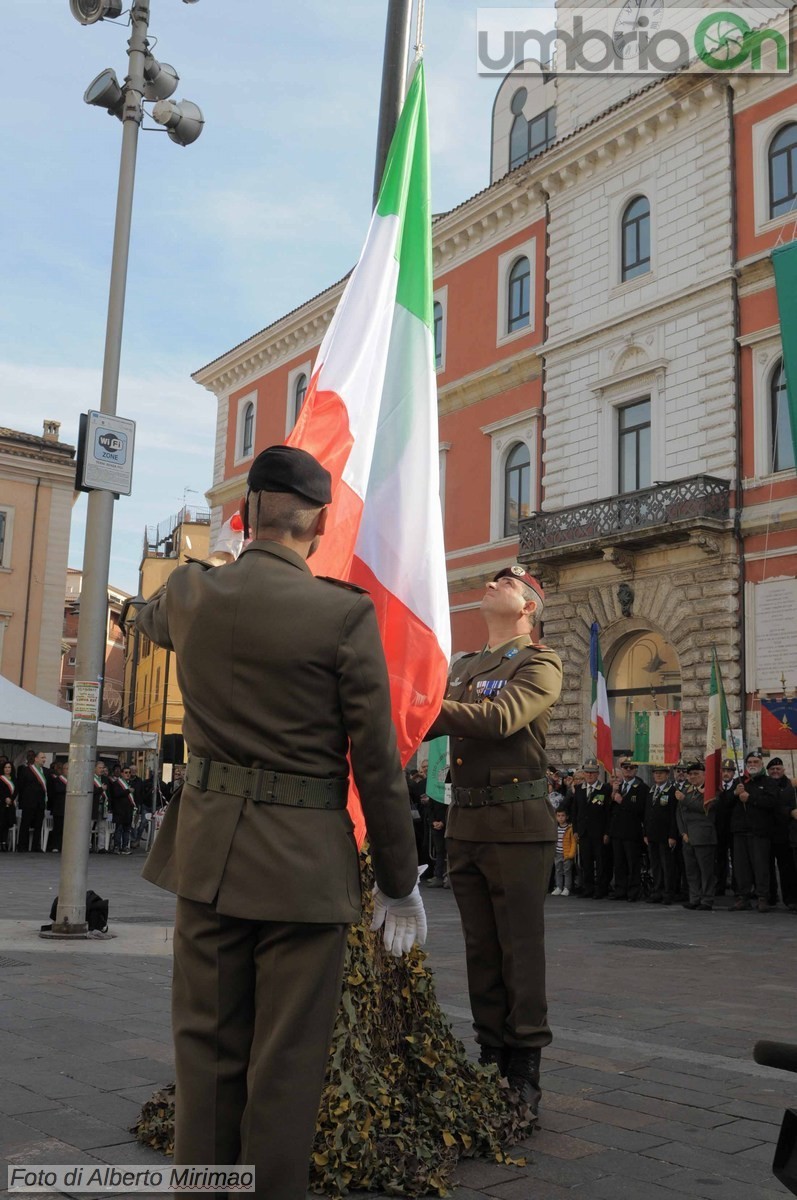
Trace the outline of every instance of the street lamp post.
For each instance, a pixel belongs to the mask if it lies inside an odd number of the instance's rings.
[[[123,129],[103,367],[100,411],[113,417],[116,413],[138,138],[145,99],[157,100],[153,117],[166,126],[171,138],[184,146],[198,137],[204,119],[195,105],[178,105],[166,98],[178,83],[175,70],[154,61],[147,39],[151,0],[134,0],[129,15],[131,32],[128,47],[128,76],[120,88],[112,71],[105,71],[91,84],[84,97],[87,103],[103,107],[122,121]],[[69,774],[57,914],[51,937],[86,937],[87,930],[85,909],[94,767],[96,760],[99,711],[79,710],[74,706],[70,741]],[[105,630],[114,497],[110,490],[94,490],[89,492],[85,539],[81,609],[76,656],[75,682],[101,686],[104,670]],[[121,15],[120,0],[69,0],[72,13],[83,25]]]

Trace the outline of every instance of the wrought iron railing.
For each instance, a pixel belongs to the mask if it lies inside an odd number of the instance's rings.
[[[201,508],[191,505],[186,505],[176,514],[155,526],[146,526],[144,537],[144,557],[152,556],[173,557],[175,553],[175,532],[182,524],[192,524],[209,525],[211,520],[211,513],[209,509]]]
[[[599,541],[665,526],[682,527],[705,520],[726,521],[729,515],[730,485],[727,480],[706,475],[700,475],[584,504],[575,505],[549,512],[537,512],[519,524],[520,555],[534,556],[559,547]]]

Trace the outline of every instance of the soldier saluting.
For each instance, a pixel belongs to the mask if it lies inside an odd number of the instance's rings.
[[[180,566],[139,616],[137,624],[154,643],[174,650],[185,711],[184,734],[190,751],[183,789],[172,800],[144,872],[146,878],[178,894],[174,942],[173,1023],[176,1065],[175,1160],[178,1164],[255,1165],[257,1196],[264,1200],[305,1200],[313,1135],[340,991],[348,925],[361,916],[358,856],[346,807],[350,758],[368,829],[376,880],[375,925],[384,922],[386,947],[398,955],[425,938],[426,924],[418,889],[415,840],[391,717],[388,677],[372,601],[361,589],[314,577],[306,564],[324,532],[331,495],[331,476],[308,452],[277,445],[259,454],[249,471],[247,497],[240,507],[245,529],[251,524],[253,539],[234,563],[210,569],[199,562]]]
[[[544,594],[540,583],[517,563],[500,571],[488,585],[480,607],[489,632],[485,649],[460,659],[453,668],[442,709],[428,736],[450,735],[452,796],[446,836],[450,882],[462,917],[466,946],[469,992],[481,1062],[494,1063],[536,1114],[539,1098],[540,1049],[552,1040],[547,1018],[543,908],[554,855],[556,826],[547,795],[545,740],[552,706],[561,692],[562,668],[558,655],[531,640],[531,631],[543,614]]]

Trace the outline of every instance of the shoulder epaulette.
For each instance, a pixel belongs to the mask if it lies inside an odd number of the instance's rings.
[[[315,577],[322,581],[347,590],[362,594],[368,594],[367,589],[363,588],[348,581],[341,580],[333,577],[321,576]]]

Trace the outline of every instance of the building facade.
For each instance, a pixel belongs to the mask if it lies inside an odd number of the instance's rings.
[[[184,762],[184,756],[180,747],[183,717],[183,705],[177,677],[175,657],[171,652],[156,645],[137,631],[134,621],[128,624],[125,645],[123,723],[130,729],[158,733],[164,762]],[[176,514],[157,526],[146,527],[139,576],[139,594],[145,600],[151,598],[167,581],[173,570],[188,558],[205,559],[209,549],[210,514],[208,510],[185,506]]]
[[[120,625],[121,612],[128,593],[109,585],[106,623],[104,664],[100,720],[119,725],[123,724],[124,676],[125,662],[124,635]],[[71,711],[73,698],[83,573],[79,568],[67,568],[66,589],[64,602],[61,671],[58,703]]]
[[[64,579],[66,575],[72,508],[75,497],[75,448],[59,441],[60,422],[45,420],[42,436],[0,427],[0,673],[18,686],[53,704],[58,702],[64,607]]]
[[[683,753],[696,754],[704,745],[712,646],[717,649],[734,727],[743,726],[749,743],[760,738],[760,697],[797,690],[797,663],[781,644],[785,629],[797,627],[797,482],[791,450],[770,250],[797,233],[797,89],[789,77],[708,75],[686,70],[657,80],[585,80],[546,75],[528,62],[502,80],[494,108],[489,187],[434,222],[435,326],[439,399],[441,488],[455,654],[482,644],[484,634],[478,608],[485,581],[517,554],[544,580],[547,596],[544,636],[565,661],[564,691],[548,736],[552,757],[572,766],[591,749],[589,639],[592,622],[599,624],[617,752],[631,752],[636,712],[680,709]],[[323,335],[344,285],[342,281],[194,374],[218,399],[217,439],[211,502],[214,525],[230,515],[245,489],[246,470],[257,451],[283,438],[294,422]]]

